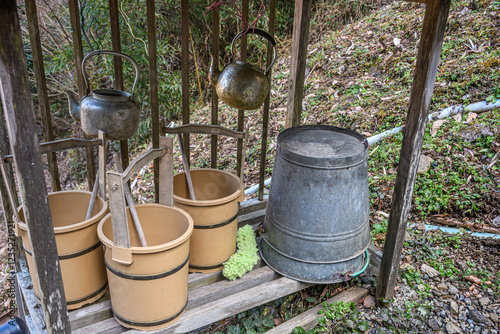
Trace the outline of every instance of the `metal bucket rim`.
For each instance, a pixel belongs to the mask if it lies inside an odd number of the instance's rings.
[[[318,168],[343,168],[362,163],[367,159],[367,154],[369,145],[367,140],[363,135],[351,130],[330,125],[326,125],[304,125],[292,127],[284,130],[278,135],[277,142],[279,151],[278,156],[290,162],[307,167]],[[350,136],[360,141],[360,144],[364,146],[363,150],[355,155],[342,157],[316,157],[306,156],[289,150],[283,147],[283,141],[290,136],[308,130],[319,130],[335,132]]]

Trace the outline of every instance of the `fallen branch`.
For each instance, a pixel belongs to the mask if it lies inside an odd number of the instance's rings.
[[[500,234],[500,229],[498,229],[469,222],[463,223],[449,219],[446,219],[438,217],[431,217],[431,221],[435,222],[436,223],[448,226],[461,227],[469,228],[469,229],[473,231],[484,232],[495,234]]]

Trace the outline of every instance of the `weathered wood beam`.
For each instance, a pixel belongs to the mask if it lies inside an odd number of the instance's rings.
[[[182,88],[182,124],[190,124],[189,90],[189,15],[189,0],[181,0],[181,54]],[[184,146],[188,160],[188,166],[190,163],[190,138],[189,133],[182,137],[184,138]]]
[[[156,28],[155,19],[155,0],[147,0],[147,15],[148,37],[149,70],[150,89],[151,109],[152,142],[152,148],[159,148],[159,133],[160,129],[159,112],[158,87],[157,48]],[[159,201],[159,159],[154,159],[154,178],[155,200],[157,204]]]
[[[220,13],[218,9],[214,9],[212,12],[212,55],[214,69],[215,68],[219,69],[220,45]],[[212,85],[211,118],[211,124],[216,126],[219,125],[218,114],[218,96],[216,91],[216,87]],[[217,168],[217,164],[218,138],[216,135],[211,135],[211,168]]]
[[[291,68],[290,75],[291,79],[288,94],[287,112],[286,116],[285,127],[287,128],[300,125],[301,121],[301,117],[304,85],[307,56],[307,52],[309,36],[309,28],[311,13],[311,7],[313,0],[295,0],[295,9],[294,24],[292,40]]]
[[[268,129],[269,122],[270,100],[272,79],[272,69],[270,69],[267,77],[270,82],[267,96],[264,103],[263,112],[263,120],[261,138],[262,138],[261,143],[259,178],[258,200],[262,201],[264,197],[264,180],[265,176],[267,151]],[[276,14],[276,0],[270,0],[269,7],[269,12],[268,31],[269,35],[274,37]],[[267,57],[266,68],[271,65],[274,55],[274,48],[268,41],[267,46]]]
[[[10,145],[13,152],[17,178],[22,200],[24,205],[24,213],[28,227],[30,241],[32,248],[35,267],[35,273],[38,279],[41,298],[47,328],[49,333],[71,333],[68,314],[53,227],[41,157],[39,153],[37,133],[33,110],[29,81],[22,41],[20,24],[15,0],[5,0],[0,7],[0,70],[1,94],[10,141]]]
[[[407,225],[407,221],[410,207],[425,130],[428,119],[428,114],[435,82],[443,40],[450,4],[451,0],[428,0],[425,13],[415,72],[412,87],[409,107],[401,150],[389,220],[377,287],[376,298],[378,303],[383,303],[393,297]]]
[[[45,71],[42,51],[40,37],[37,9],[35,0],[26,0],[25,3],[26,15],[28,23],[28,27],[35,75],[37,86],[37,91],[42,123],[44,139],[46,141],[53,141],[54,138],[51,120],[48,91],[46,81]],[[48,168],[51,179],[51,185],[52,191],[61,191],[57,161],[57,156],[55,152],[53,152],[47,155],[48,161]]]
[[[121,52],[121,40],[119,23],[119,19],[118,0],[109,0],[109,8],[110,20],[111,32],[112,48],[114,51]],[[122,91],[124,90],[124,82],[123,71],[122,58],[118,56],[114,56],[113,59],[114,72],[115,88]],[[120,143],[120,153],[121,161],[123,168],[127,167],[129,163],[129,158],[128,141],[123,139]]]
[[[86,89],[83,77],[82,69],[83,53],[82,34],[81,36],[80,15],[78,0],[68,0],[68,5],[69,9],[72,32],[73,49],[74,51],[75,66],[79,95],[80,98],[86,95]],[[89,189],[93,189],[93,187],[95,180],[96,171],[95,167],[93,149],[88,147],[85,151],[85,156],[87,171],[87,177]],[[88,135],[84,134],[83,137],[86,139],[91,139]]]

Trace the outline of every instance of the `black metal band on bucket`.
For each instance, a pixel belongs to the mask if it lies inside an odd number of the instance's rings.
[[[108,285],[107,281],[103,286],[94,292],[84,297],[74,300],[68,300],[66,301],[67,305],[73,305],[81,303],[91,299],[97,296],[101,293],[107,289]],[[40,302],[41,298],[34,290],[33,292],[38,300],[39,300]]]
[[[96,249],[103,245],[102,244],[99,240],[99,242],[81,251],[75,253],[59,255],[58,258],[60,260],[66,260],[78,257],[86,254],[91,252]],[[26,248],[23,243],[23,247],[26,253],[30,256],[32,256],[32,252]]]
[[[216,224],[210,225],[194,225],[194,229],[212,229],[221,227],[229,224],[235,220],[238,216],[239,212],[239,210],[238,210],[235,215],[227,220],[224,221]]]
[[[111,309],[114,316],[120,321],[124,323],[132,326],[145,327],[149,327],[158,326],[169,322],[173,320],[179,316],[183,313],[187,306],[187,299],[186,302],[179,312],[165,319],[151,322],[140,322],[131,320],[124,318],[117,314],[113,308],[112,306]]]
[[[121,272],[114,268],[109,265],[105,258],[104,261],[106,266],[109,271],[116,276],[127,279],[134,280],[153,280],[163,278],[174,274],[182,269],[188,262],[189,258],[189,253],[186,259],[185,259],[183,263],[173,269],[169,270],[169,271],[157,274],[151,275],[133,275]]]
[[[202,270],[207,270],[214,269],[222,267],[224,262],[227,262],[225,261],[218,264],[209,266],[199,266],[190,264],[189,267],[189,268],[193,269]]]

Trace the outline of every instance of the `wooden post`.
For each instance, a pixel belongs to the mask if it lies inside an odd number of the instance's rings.
[[[79,97],[82,98],[85,94],[86,89],[82,72],[83,50],[80,21],[80,17],[78,0],[68,0],[68,4],[72,29],[72,36],[74,53],[75,63],[75,68],[79,93]],[[93,185],[95,181],[95,177],[96,173],[94,159],[93,148],[85,148],[85,155],[87,170],[87,177],[89,189],[93,189]],[[84,139],[89,139],[88,135],[84,134]]]
[[[268,131],[269,120],[270,100],[272,77],[272,70],[271,68],[267,76],[270,83],[269,87],[268,94],[264,103],[263,116],[262,137],[261,148],[260,165],[259,180],[258,199],[263,202],[264,196],[264,183],[266,164],[267,149]],[[276,0],[270,0],[270,10],[268,27],[270,35],[274,37],[276,14]],[[267,56],[267,60],[266,67],[269,67],[271,65],[274,55],[274,49],[272,45],[268,41]],[[240,176],[243,177],[244,175]]]
[[[300,125],[302,108],[305,73],[306,66],[309,31],[309,25],[310,21],[312,0],[295,0],[295,9],[294,24],[292,40],[292,47],[290,81],[290,85],[288,93],[288,98],[286,119],[285,126],[287,128]]]
[[[451,0],[427,0],[426,8],[418,54],[405,130],[401,150],[389,220],[377,287],[376,296],[378,303],[384,303],[393,297],[396,280],[398,273],[411,202],[424,135],[428,118],[428,113],[434,87],[441,49]]]
[[[53,141],[54,139],[52,127],[48,93],[42,52],[40,38],[39,26],[37,12],[37,8],[35,0],[26,0],[25,2],[26,14],[28,25],[35,74],[37,85],[37,90],[43,129],[44,141]],[[61,191],[57,161],[57,156],[55,152],[47,153],[48,163],[48,167],[51,178],[51,187],[52,191]]]
[[[219,59],[220,55],[219,52],[220,30],[220,13],[218,9],[214,9],[212,12],[212,56],[214,69],[215,68],[219,69]],[[216,87],[212,85],[212,93],[211,116],[211,125],[219,125],[218,114],[218,96],[216,91]],[[217,155],[218,137],[214,134],[211,138],[211,168],[217,168]]]
[[[5,0],[0,7],[0,72],[1,92],[11,149],[13,153],[17,179],[24,207],[24,214],[28,228],[36,276],[38,280],[41,297],[42,307],[45,318],[48,333],[71,333],[68,313],[56,245],[50,208],[48,204],[48,196],[40,153],[34,116],[26,64],[17,9],[16,0]]]
[[[188,18],[189,10],[189,0],[181,0],[181,43],[182,89],[182,107],[183,115],[182,120],[184,125],[190,123],[189,93],[189,16]],[[190,164],[190,137],[188,133],[184,137],[184,146],[188,160],[188,164]]]
[[[155,0],[147,0],[147,14],[148,36],[149,69],[150,90],[151,106],[152,141],[152,148],[159,148],[159,132],[160,128],[159,115],[158,88],[157,52],[156,48],[157,44],[156,39],[155,10]],[[157,204],[159,201],[159,159],[154,159],[154,178],[155,200]]]
[[[237,164],[236,171],[237,169],[237,174],[241,179],[244,175],[240,175],[242,170],[243,170],[241,165],[243,150],[243,139],[237,139]],[[247,62],[247,36],[245,35],[241,37],[240,52],[240,58],[242,62]],[[241,132],[244,131],[244,122],[245,110],[238,110],[237,131]],[[249,10],[249,0],[242,0],[242,16],[245,21],[248,22]],[[241,30],[248,28],[242,20]]]
[[[121,52],[121,41],[119,23],[119,19],[118,0],[109,0],[110,23],[111,29],[112,48],[114,51]],[[124,91],[124,82],[123,73],[122,58],[118,56],[114,56],[113,59],[114,70],[115,88],[118,90]],[[128,141],[123,139],[120,143],[120,153],[121,161],[123,168],[127,168],[129,162],[129,158]]]

